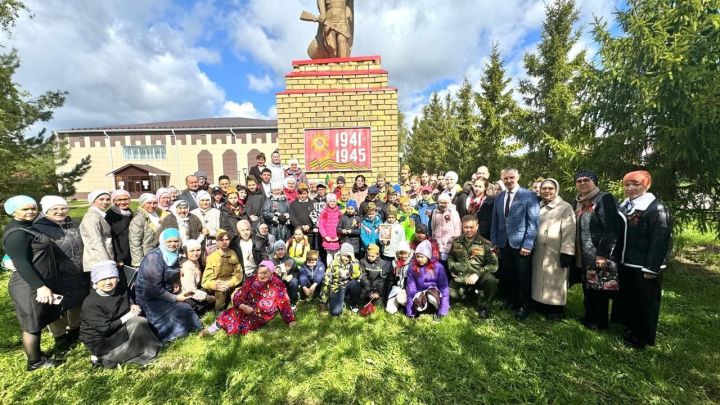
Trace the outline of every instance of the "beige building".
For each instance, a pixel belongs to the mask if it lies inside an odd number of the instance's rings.
[[[200,119],[54,131],[55,136],[68,144],[71,155],[67,166],[75,164],[87,155],[91,156],[91,169],[76,186],[76,198],[84,198],[94,189],[124,189],[130,191],[134,198],[145,192],[155,192],[159,187],[174,186],[180,190],[185,189],[184,178],[198,170],[206,171],[210,183],[217,183],[218,175],[228,175],[232,182],[244,182],[248,168],[255,164],[255,156],[262,151],[268,156],[277,148],[277,121],[241,118],[210,118]]]

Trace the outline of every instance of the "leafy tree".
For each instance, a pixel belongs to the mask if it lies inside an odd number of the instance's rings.
[[[38,198],[47,194],[69,195],[75,192],[73,186],[90,168],[90,156],[85,158],[67,172],[58,172],[57,168],[66,165],[69,154],[65,144],[45,135],[45,129],[34,135],[27,135],[28,130],[37,123],[51,120],[54,109],[63,105],[66,93],[61,91],[49,91],[34,98],[13,81],[13,77],[19,65],[19,59],[14,49],[8,53],[0,55],[0,120],[0,176],[0,204],[12,195],[25,194]],[[0,29],[9,36],[19,13],[27,9],[21,2],[14,0],[0,0]]]
[[[537,47],[537,53],[529,53],[524,56],[524,64],[529,78],[520,81],[519,91],[523,94],[527,109],[521,122],[520,135],[529,150],[523,159],[523,171],[529,176],[554,176],[564,185],[568,185],[574,171],[580,166],[587,144],[592,136],[592,131],[586,128],[580,121],[581,106],[579,102],[579,91],[582,85],[583,73],[589,68],[585,60],[585,50],[580,51],[571,59],[569,54],[578,41],[581,33],[579,29],[574,28],[580,16],[573,0],[557,0],[547,5],[541,40]]]
[[[627,171],[639,167],[646,167],[653,175],[652,191],[671,206],[678,224],[696,220],[702,230],[713,229],[720,233],[720,102],[720,87],[716,84],[720,78],[720,2],[715,0],[671,1],[648,0],[629,0],[627,10],[617,12],[616,20],[621,33],[615,36],[610,33],[606,22],[598,19],[593,30],[595,40],[600,44],[598,66],[588,77],[586,119],[601,129],[594,144],[592,158],[607,177],[618,179]]]

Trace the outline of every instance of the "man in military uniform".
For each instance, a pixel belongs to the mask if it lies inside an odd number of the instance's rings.
[[[462,235],[454,239],[448,256],[448,267],[450,274],[451,297],[455,299],[468,298],[475,296],[477,300],[479,317],[486,320],[489,316],[489,308],[497,292],[498,282],[494,275],[498,268],[498,261],[492,251],[492,245],[478,233],[478,221],[475,215],[467,215],[462,218]],[[478,295],[481,290],[484,296]]]

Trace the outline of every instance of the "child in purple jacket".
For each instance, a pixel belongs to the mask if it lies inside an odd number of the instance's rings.
[[[423,313],[432,314],[436,320],[448,314],[450,305],[449,284],[445,270],[439,262],[431,260],[432,254],[432,246],[427,240],[420,243],[415,250],[415,258],[411,263],[407,272],[406,290],[407,294],[406,315],[410,317],[416,317]]]

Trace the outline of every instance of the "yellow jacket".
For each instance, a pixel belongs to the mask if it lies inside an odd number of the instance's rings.
[[[236,254],[233,250],[229,250],[224,253],[222,249],[218,249],[209,256],[208,255],[205,271],[202,278],[202,287],[206,289],[217,290],[217,281],[221,281],[226,282],[231,289],[237,286],[243,281],[243,270],[239,260]]]

